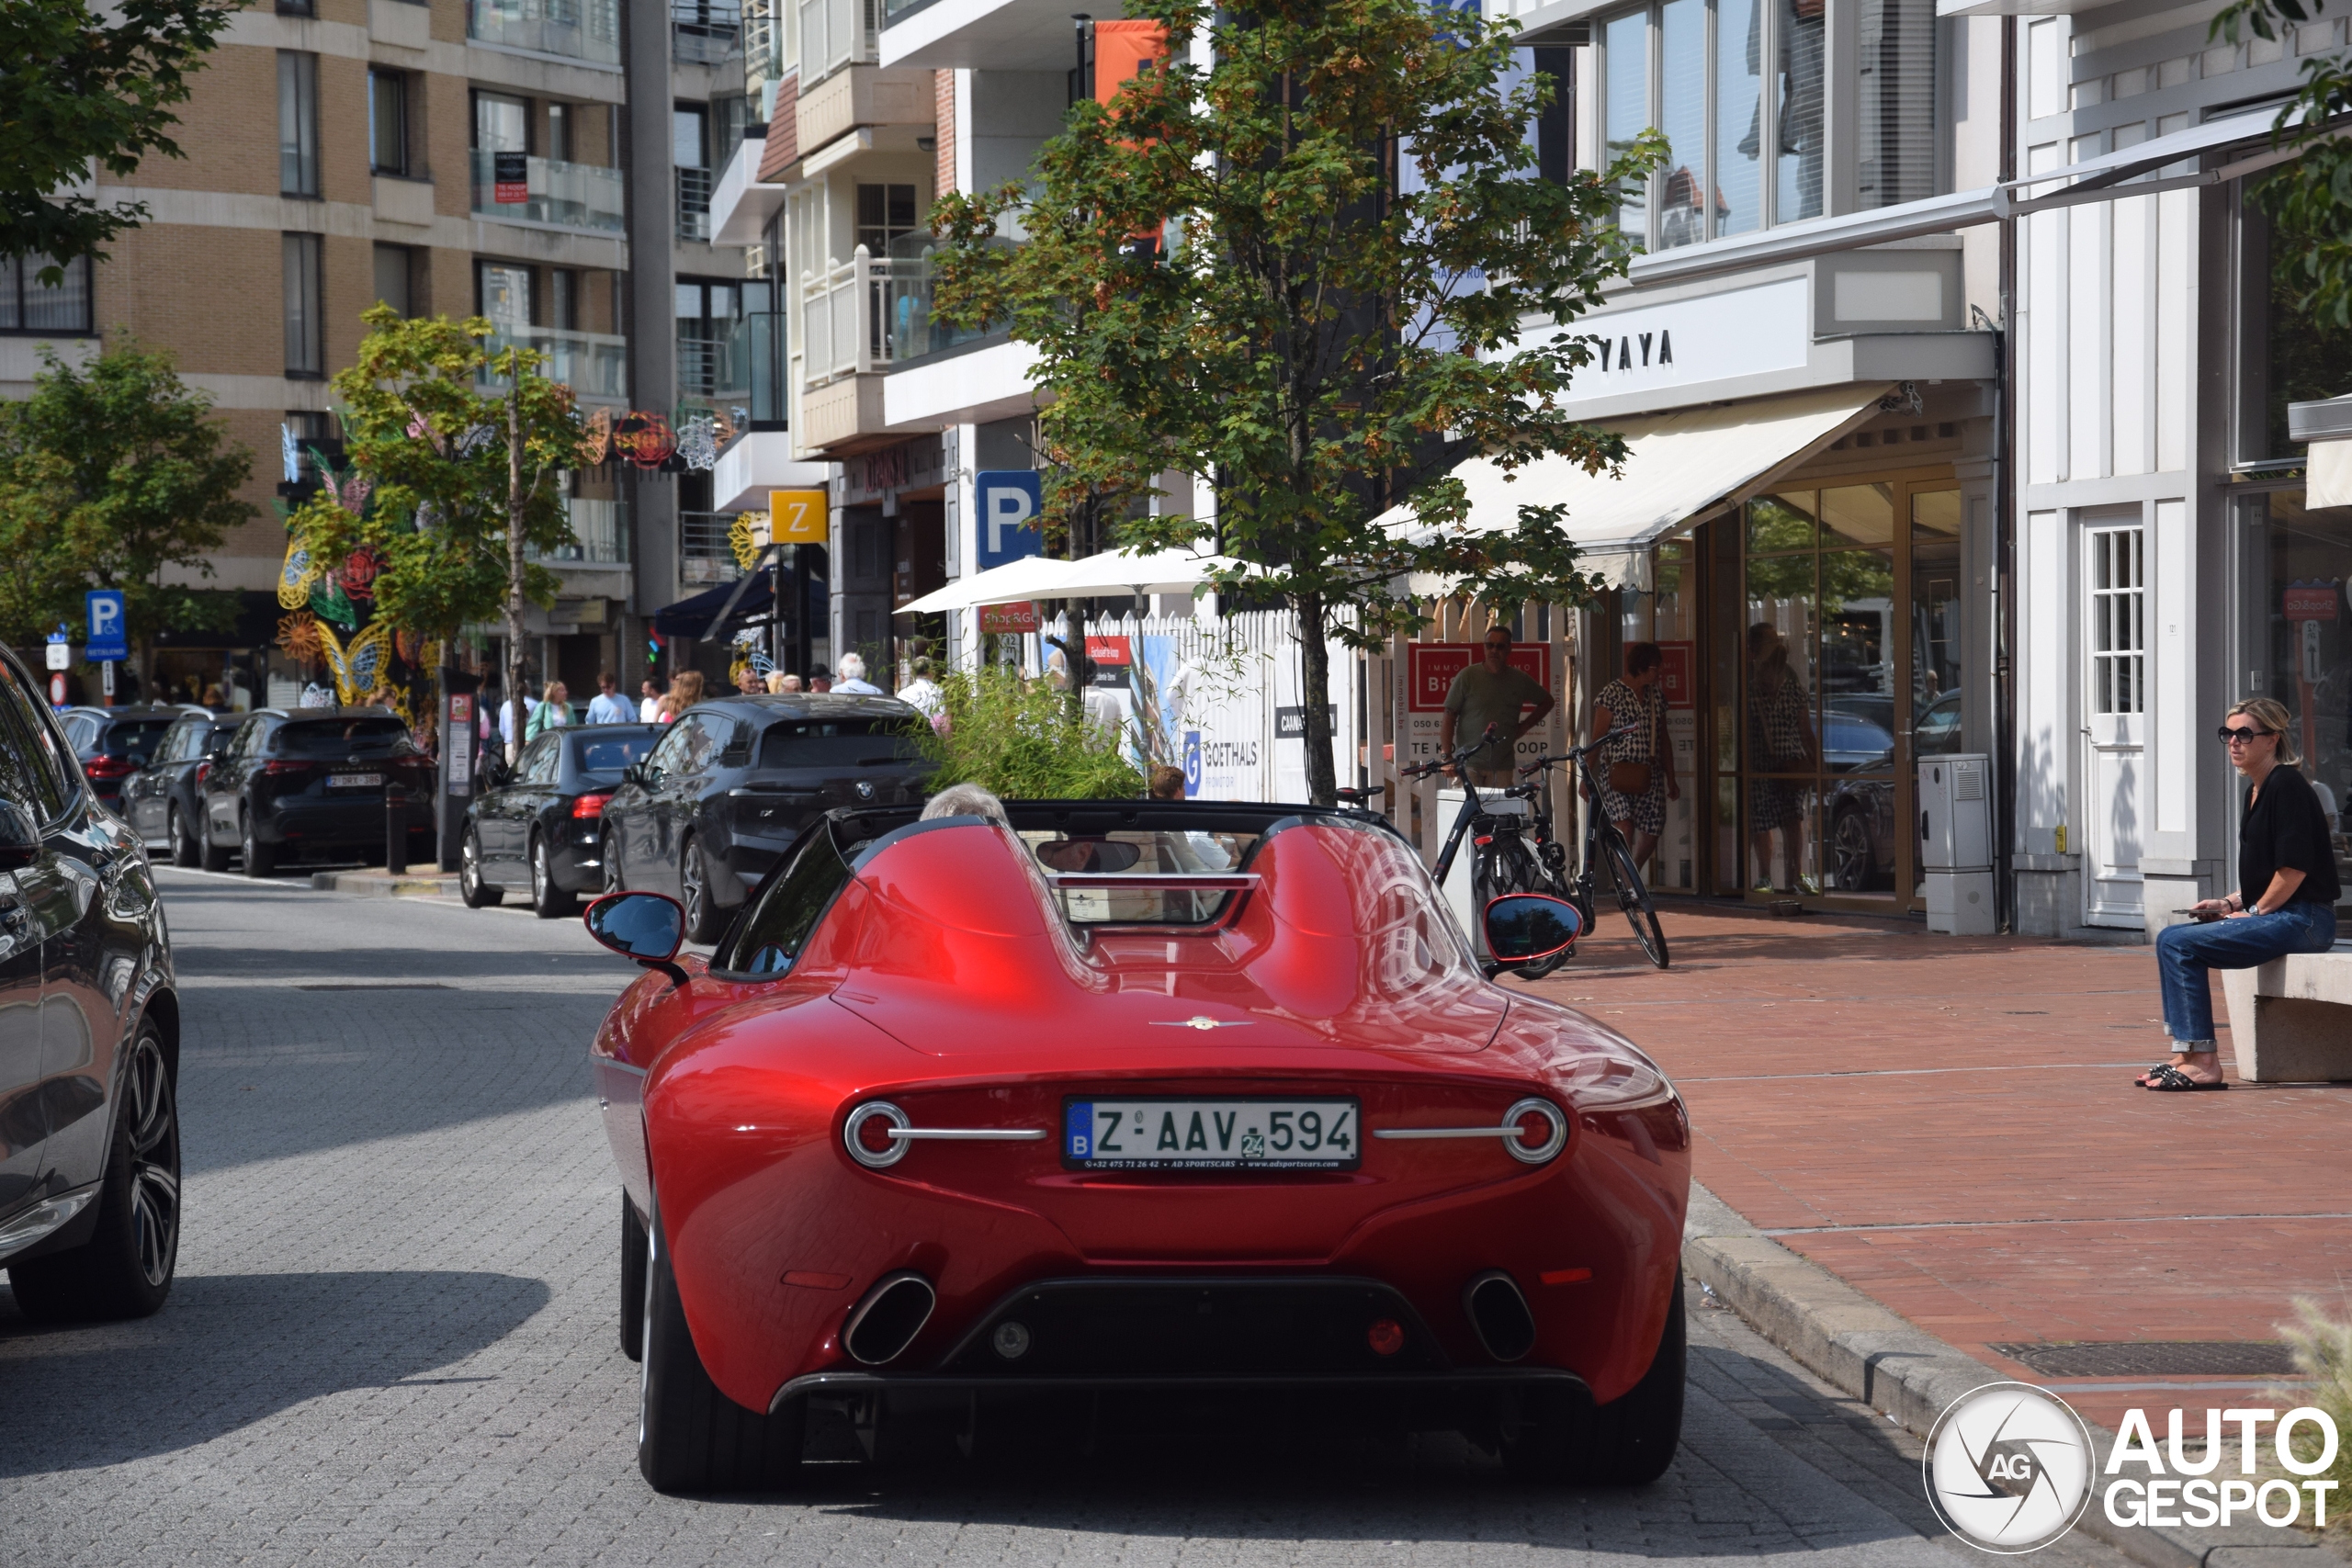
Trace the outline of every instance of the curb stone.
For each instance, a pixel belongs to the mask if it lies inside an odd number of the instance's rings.
[[[458,891],[457,876],[434,874],[393,875],[379,871],[322,871],[311,874],[311,884],[312,889],[368,897],[456,897]]]
[[[1944,1408],[1964,1393],[2007,1375],[1917,1327],[1760,1231],[1707,1190],[1693,1181],[1683,1244],[1684,1268],[1712,1294],[1791,1356],[1845,1393],[1887,1416],[1924,1440]],[[2105,1517],[2105,1476],[2076,1528],[2150,1568],[2260,1568],[2331,1563],[2341,1560],[2304,1532],[2254,1525],[2220,1528],[2115,1526]],[[2102,1455],[2113,1447],[2115,1434],[2093,1424],[2094,1449]]]

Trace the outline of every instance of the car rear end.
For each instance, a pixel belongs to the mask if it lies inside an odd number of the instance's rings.
[[[96,796],[111,810],[119,812],[123,809],[123,791],[128,781],[148,765],[164,736],[180,716],[169,710],[159,712],[101,716],[82,728],[94,731],[82,748],[81,760],[85,774]]]
[[[266,741],[266,752],[251,777],[253,819],[262,840],[301,853],[377,850],[385,843],[388,792],[395,787],[406,792],[404,814],[413,854],[433,833],[435,764],[413,746],[403,722],[381,712],[347,713],[294,717],[277,727]]]
[[[645,758],[663,736],[662,727],[649,725],[583,726],[567,734],[562,792],[549,818],[550,869],[558,887],[574,893],[600,890],[604,883],[600,850],[605,809],[622,784],[627,768]]]
[[[789,714],[766,725],[752,741],[748,768],[729,778],[724,800],[717,803],[727,829],[726,868],[738,882],[722,898],[731,904],[757,886],[807,825],[826,809],[919,803],[928,770],[909,730],[921,717],[911,710],[876,703],[866,712]]]

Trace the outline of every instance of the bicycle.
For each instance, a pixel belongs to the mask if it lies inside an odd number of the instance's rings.
[[[1442,888],[1465,836],[1472,840],[1471,889],[1473,908],[1482,912],[1490,899],[1517,892],[1541,891],[1541,874],[1522,839],[1527,817],[1520,812],[1493,812],[1464,770],[1457,779],[1465,799],[1431,872],[1434,882]],[[1400,770],[1404,777],[1424,776],[1461,765],[1498,739],[1497,727],[1490,725],[1480,738],[1469,741],[1446,757]],[[1572,950],[1545,964],[1544,974],[1572,954]],[[1501,793],[1514,796],[1521,792],[1509,789]],[[1518,972],[1532,973],[1531,965]]]
[[[1659,970],[1668,967],[1669,953],[1653,900],[1625,840],[1600,808],[1600,788],[1589,760],[1593,752],[1635,730],[1631,726],[1560,754],[1544,753],[1519,770],[1521,776],[1538,775],[1553,766],[1569,765],[1577,772],[1589,809],[1583,851],[1576,876],[1566,874],[1566,849],[1552,834],[1550,815],[1542,803],[1546,792],[1541,779],[1510,791],[1531,799],[1535,818],[1536,856],[1564,897],[1576,907],[1587,931],[1593,928],[1597,908],[1595,866],[1607,869],[1612,890],[1647,958]],[[1533,965],[1521,972],[1533,975]]]

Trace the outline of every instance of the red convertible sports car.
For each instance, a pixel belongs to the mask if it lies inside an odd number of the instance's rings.
[[[622,1347],[641,1361],[640,1469],[661,1491],[725,1491],[787,1485],[820,1427],[888,1455],[1012,1431],[1084,1435],[1136,1419],[1244,1420],[1272,1409],[1411,1429],[1458,1429],[1526,1475],[1563,1481],[1645,1483],[1665,1470],[1680,1431],[1685,1359],[1679,1248],[1689,1183],[1688,1119],[1673,1087],[1639,1049],[1582,1015],[1493,983],[1484,970],[1544,955],[1576,933],[1567,905],[1521,895],[1488,908],[1484,967],[1406,841],[1376,818],[1281,805],[1006,802],[1007,821],[896,807],[821,815],[745,904],[708,961],[680,956],[678,906],[649,892],[608,896],[587,914],[597,939],[647,965],[602,1025],[592,1056],[621,1176]]]

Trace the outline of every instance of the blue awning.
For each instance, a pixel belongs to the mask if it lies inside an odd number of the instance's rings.
[[[654,628],[666,637],[710,638],[723,630],[711,625],[740,585],[727,582],[657,610],[652,618]],[[774,606],[774,567],[763,567],[749,582],[741,584],[741,591],[729,617],[731,623],[766,614]]]

